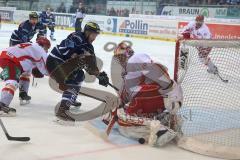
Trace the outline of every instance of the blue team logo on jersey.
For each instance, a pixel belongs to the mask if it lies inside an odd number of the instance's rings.
[[[114,32],[114,34],[117,30],[117,18],[109,18],[107,21],[107,25],[106,30],[110,32]]]

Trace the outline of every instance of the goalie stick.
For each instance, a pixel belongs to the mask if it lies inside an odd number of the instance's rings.
[[[25,141],[29,141],[30,139],[30,137],[13,137],[9,135],[1,119],[0,120],[0,124],[8,140],[13,141],[20,141],[24,142]]]
[[[113,114],[112,112],[113,115],[106,129],[105,133],[106,134],[102,136],[107,137],[108,137],[116,121],[118,121],[118,119],[117,112],[118,108],[122,107],[120,106],[115,108]],[[113,85],[109,83],[110,86],[118,92],[120,90],[118,88]]]

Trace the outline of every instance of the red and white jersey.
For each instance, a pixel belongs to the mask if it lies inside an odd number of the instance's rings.
[[[48,75],[48,72],[46,68],[46,64],[47,54],[45,50],[37,43],[24,43],[14,46],[10,47],[1,52],[0,58],[5,58],[10,59],[16,63],[20,64],[23,70],[23,72],[31,73],[32,69],[36,67],[37,67],[40,72],[45,75]]]
[[[196,22],[194,21],[190,22],[184,27],[184,28],[182,32],[180,33],[185,37],[183,38],[199,39],[210,39],[212,36],[209,29],[205,23],[204,22],[200,28],[197,28],[196,26]]]
[[[136,54],[136,53],[131,57],[129,59],[126,68],[126,74],[124,77],[124,81],[121,90],[122,96],[121,98],[128,100],[126,101],[131,101],[131,99],[141,92],[142,88],[142,86],[149,85],[157,85],[159,88],[159,94],[162,95],[166,94],[169,91],[165,90],[170,86],[172,82],[168,74],[167,69],[166,67],[158,63],[154,62],[150,56],[146,54]]]

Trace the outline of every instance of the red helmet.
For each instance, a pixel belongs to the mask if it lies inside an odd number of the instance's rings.
[[[37,37],[36,41],[39,45],[45,48],[49,49],[51,46],[51,44],[49,40],[45,37],[42,36],[38,38]]]
[[[195,19],[197,21],[204,21],[204,16],[202,15],[197,15]]]

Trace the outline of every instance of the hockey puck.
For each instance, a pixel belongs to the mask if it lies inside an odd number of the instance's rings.
[[[145,143],[145,139],[143,138],[139,138],[138,141],[140,144],[144,144]]]

